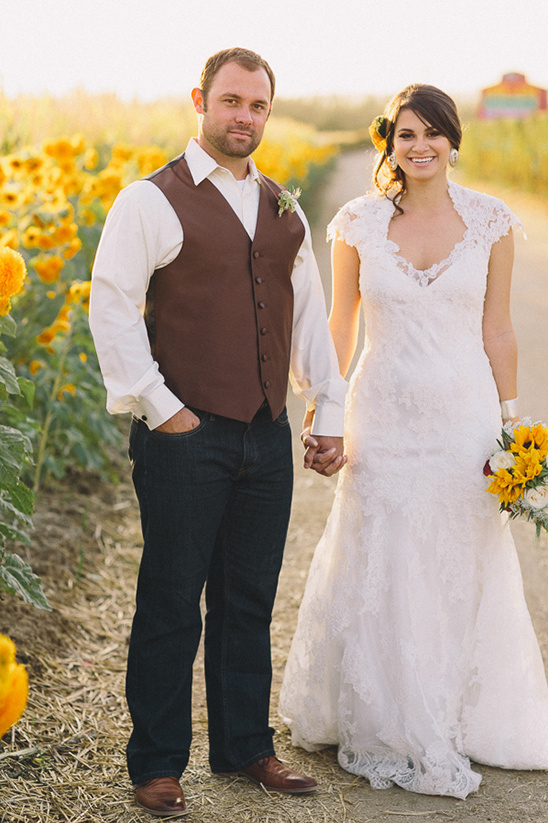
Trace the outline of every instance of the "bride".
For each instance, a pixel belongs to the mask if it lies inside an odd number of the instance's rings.
[[[517,421],[516,343],[508,310],[513,253],[512,227],[521,224],[501,200],[458,186],[447,178],[447,167],[456,164],[462,132],[453,100],[430,85],[411,85],[397,95],[371,129],[379,156],[374,178],[379,194],[358,197],[343,206],[328,228],[333,241],[333,305],[330,322],[342,374],[347,372],[356,346],[360,303],[366,323],[366,344],[350,383],[346,421],[347,466],[340,476],[333,509],[312,564],[287,665],[279,709],[291,731],[293,744],[312,750],[336,744],[340,766],[380,789],[396,784],[410,791],[463,798],[478,788],[481,778],[469,761],[513,769],[548,769],[548,691],[541,656],[524,599],[520,569],[511,533],[481,470],[494,449],[503,421]],[[304,439],[313,456],[316,443],[309,434]]]

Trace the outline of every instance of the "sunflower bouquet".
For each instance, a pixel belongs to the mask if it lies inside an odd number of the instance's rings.
[[[542,529],[548,531],[548,427],[540,423],[533,424],[529,418],[525,418],[516,424],[508,423],[502,428],[501,439],[497,442],[500,448],[491,455],[484,467],[484,474],[492,480],[486,491],[498,496],[501,512],[506,510],[511,518],[522,516],[535,523],[537,533],[539,537]]]

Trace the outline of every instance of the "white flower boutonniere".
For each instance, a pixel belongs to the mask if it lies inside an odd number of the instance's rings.
[[[300,188],[296,188],[291,191],[285,189],[280,192],[278,202],[278,216],[282,216],[283,212],[287,210],[294,213],[297,203],[297,201],[302,192]]]

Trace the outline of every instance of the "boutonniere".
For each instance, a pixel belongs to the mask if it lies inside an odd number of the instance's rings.
[[[278,216],[282,216],[283,212],[287,210],[294,212],[299,198],[302,192],[301,188],[297,188],[290,191],[285,189],[280,192],[278,200]]]

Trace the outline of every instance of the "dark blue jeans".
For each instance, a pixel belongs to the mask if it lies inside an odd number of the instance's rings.
[[[274,422],[265,408],[248,424],[195,410],[201,421],[197,428],[179,435],[150,431],[145,424],[134,419],[130,434],[130,458],[140,507],[144,544],[137,589],[137,605],[131,634],[127,676],[127,697],[134,728],[127,747],[128,768],[133,784],[163,776],[180,776],[188,762],[192,734],[191,721],[192,670],[202,630],[200,597],[206,585],[205,666],[209,726],[209,763],[214,772],[234,771],[273,753],[269,715],[271,677],[270,624],[290,512],[293,477],[290,429],[286,411]]]

